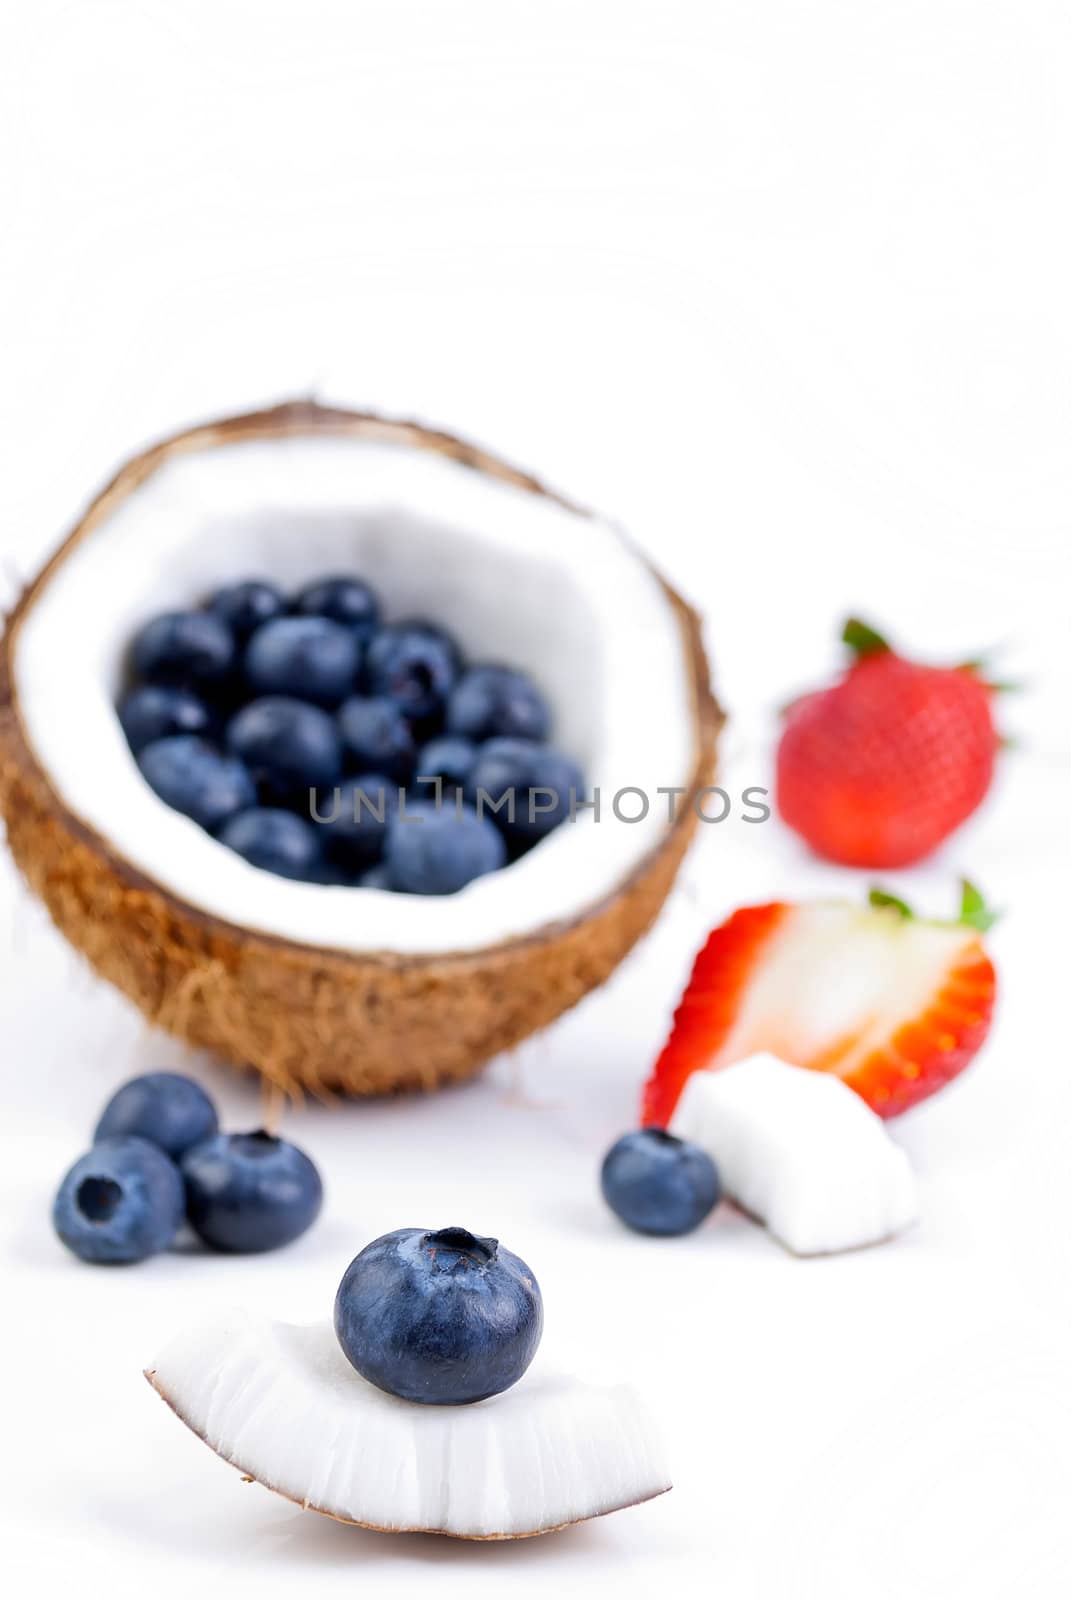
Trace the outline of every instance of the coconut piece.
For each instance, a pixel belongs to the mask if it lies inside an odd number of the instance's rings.
[[[839,1077],[790,1065],[765,1052],[718,1070],[695,1072],[687,1081],[670,1125],[672,1133],[701,1145],[716,1162],[726,1193],[796,1255],[808,1255],[848,1250],[885,1240],[918,1219],[917,1185],[905,1153],[890,1138],[881,1119]]]
[[[242,1473],[305,1507],[345,1521],[385,1531],[423,1531],[473,1539],[510,1539],[543,1533],[650,1499],[671,1487],[654,1426],[634,1392],[626,1386],[598,1387],[540,1367],[507,1392],[475,1405],[438,1407],[413,1404],[385,1393],[359,1376],[346,1360],[329,1324],[294,1326],[233,1311],[173,1339],[145,1376],[193,1432]]]
[[[694,797],[710,777],[718,722],[696,618],[617,530],[571,506],[526,476],[472,447],[422,428],[300,402],[180,434],[131,461],[96,501],[17,606],[0,647],[0,800],[14,857],[66,936],[158,1024],[237,1063],[252,1064],[284,1088],[373,1093],[458,1079],[549,1021],[606,978],[660,909],[695,825]],[[532,673],[554,706],[555,739],[603,794],[602,818],[564,825],[523,859],[441,900],[292,882],[254,868],[158,800],[140,777],[115,714],[126,648],[139,623],[163,608],[197,603],[215,587],[257,571],[292,587],[337,569],[357,571],[380,589],[393,615],[428,613],[454,631],[472,657],[500,657]],[[645,822],[625,824],[612,815],[612,796],[625,785],[646,789],[652,804]],[[658,788],[684,787],[672,821]]]

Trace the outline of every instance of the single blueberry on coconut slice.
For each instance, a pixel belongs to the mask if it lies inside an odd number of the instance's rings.
[[[686,1082],[671,1124],[672,1132],[705,1148],[717,1165],[726,1193],[796,1255],[811,1255],[849,1250],[883,1241],[918,1220],[917,1184],[905,1153],[892,1141],[881,1119],[840,1078],[791,1065],[765,1052],[715,1071],[695,1071]]]
[[[119,1137],[135,1136],[155,1144],[173,1159],[179,1159],[187,1149],[218,1132],[218,1117],[215,1104],[200,1084],[181,1074],[161,1071],[138,1076],[123,1084],[113,1095],[104,1108],[94,1133],[94,1142]]]
[[[494,1239],[474,1235],[464,1228],[450,1227],[430,1232],[414,1228],[396,1230],[373,1241],[352,1261],[337,1289],[334,1314],[335,1331],[347,1359],[362,1376],[385,1391],[406,1400],[427,1405],[462,1405],[481,1401],[507,1390],[523,1376],[538,1348],[543,1326],[542,1295],[530,1267]]]
[[[695,796],[710,781],[717,722],[697,620],[617,527],[577,509],[498,459],[435,431],[303,402],[206,426],[168,440],[126,465],[22,598],[0,641],[0,802],[13,855],[67,937],[159,1025],[285,1086],[374,1094],[458,1080],[551,1020],[606,978],[659,912],[696,823]],[[114,709],[126,686],[130,643],[148,620],[171,608],[190,608],[254,573],[289,596],[329,574],[360,576],[397,618],[420,617],[418,645],[438,643],[424,664],[432,689],[433,666],[455,662],[443,629],[468,659],[509,663],[536,683],[552,711],[554,745],[603,796],[599,822],[590,810],[556,828],[504,871],[486,872],[452,896],[389,894],[289,879],[259,870],[155,795],[141,776]],[[629,785],[651,797],[644,820],[623,825],[613,815],[612,796]],[[77,663],[56,690],[55,660]],[[353,638],[333,617],[269,619],[330,624]],[[393,662],[404,688],[414,659]],[[682,789],[672,813],[659,788]],[[258,802],[247,797],[214,823]]]
[[[113,1265],[134,1263],[165,1250],[173,1240],[183,1217],[183,1185],[177,1167],[157,1145],[136,1136],[103,1139],[73,1165],[62,1181],[53,1205],[53,1222],[57,1234],[70,1251],[88,1263]]]
[[[236,1311],[172,1339],[145,1375],[188,1428],[244,1474],[306,1508],[383,1531],[424,1531],[472,1539],[499,1540],[540,1534],[648,1500],[671,1487],[657,1430],[637,1394],[629,1386],[598,1387],[539,1363],[516,1387],[474,1406],[416,1405],[386,1393],[361,1377],[347,1361],[328,1322],[302,1328]]]

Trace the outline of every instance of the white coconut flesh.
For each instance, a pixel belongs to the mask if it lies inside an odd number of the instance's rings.
[[[891,1140],[882,1121],[851,1088],[834,1075],[791,1065],[766,1052],[714,1071],[697,1071],[687,1081],[670,1124],[672,1132],[705,1148],[717,1165],[726,1193],[796,1255],[812,1255],[850,1250],[886,1240],[918,1219],[917,1183],[905,1153]]]
[[[293,1326],[234,1311],[175,1338],[145,1374],[182,1420],[219,1454],[247,1475],[306,1507],[352,1522],[389,1531],[426,1531],[476,1539],[513,1538],[543,1533],[649,1499],[670,1487],[655,1429],[634,1392],[627,1387],[598,1387],[546,1369],[540,1358],[513,1389],[476,1405],[444,1407],[418,1405],[392,1397],[362,1379],[346,1360],[329,1325]]]
[[[478,949],[576,916],[609,895],[659,842],[667,828],[668,801],[657,789],[688,785],[695,758],[691,692],[682,631],[664,589],[626,539],[610,525],[422,450],[352,438],[302,436],[200,447],[168,459],[78,541],[48,579],[18,630],[13,681],[24,731],[51,784],[68,809],[137,870],[205,913],[269,934],[322,948],[429,953]],[[574,758],[603,798],[601,822],[583,811],[520,861],[442,900],[296,883],[254,868],[160,801],[143,781],[115,717],[129,644],[139,627],[157,612],[199,604],[219,585],[261,575],[289,589],[334,572],[360,574],[382,594],[388,621],[421,614],[453,631],[469,659],[507,662],[532,674],[554,707],[553,742]],[[627,824],[614,818],[611,799],[627,786],[651,797],[647,819]],[[634,795],[621,803],[630,816],[642,808]]]

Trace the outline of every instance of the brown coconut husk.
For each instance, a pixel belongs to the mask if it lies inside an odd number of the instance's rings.
[[[254,1068],[285,1093],[366,1095],[433,1087],[470,1076],[494,1056],[552,1021],[605,979],[651,924],[663,904],[696,825],[693,798],[712,779],[717,732],[723,719],[710,687],[698,616],[666,583],[662,584],[678,620],[690,665],[694,758],[689,790],[657,848],[608,897],[576,917],[478,951],[441,955],[334,952],[282,940],[208,916],[144,875],[68,810],[50,785],[20,718],[11,669],[18,628],[77,541],[93,537],[118,504],[162,464],[178,455],[239,440],[306,434],[341,434],[434,451],[535,494],[550,494],[537,480],[471,445],[420,425],[299,401],[210,423],[167,439],[129,461],[90,506],[53,558],[23,593],[0,640],[0,803],[11,851],[25,879],[70,943],[156,1025],[234,1065]]]

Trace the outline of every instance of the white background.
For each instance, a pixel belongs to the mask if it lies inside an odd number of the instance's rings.
[[[992,940],[1004,991],[992,1042],[966,1079],[895,1127],[921,1172],[925,1220],[910,1238],[862,1255],[801,1264],[728,1210],[692,1239],[660,1245],[623,1234],[594,1194],[599,1152],[634,1116],[635,1097],[702,933],[740,900],[863,888],[861,876],[820,868],[780,827],[707,829],[657,931],[601,994],[476,1085],[429,1102],[307,1109],[290,1126],[324,1168],[330,1196],[321,1226],[292,1251],[263,1261],[167,1257],[130,1272],[93,1272],[64,1257],[47,1224],[51,1191],[114,1084],[140,1067],[184,1060],[80,967],[1,868],[3,1093],[2,1552],[21,1594],[74,1584],[81,1596],[417,1594],[673,1593],[761,1599],[1064,1595],[1069,1583],[1069,1062],[1065,1026],[1071,730],[1067,716],[1071,435],[1071,16],[1057,3],[560,3],[8,3],[0,11],[0,539],[9,586],[26,577],[119,458],[153,436],[205,415],[302,392],[419,416],[476,437],[629,522],[706,614],[719,691],[730,709],[729,786],[764,781],[776,705],[833,669],[837,621],[857,607],[923,655],[951,661],[1003,642],[1002,672],[1030,685],[1000,711],[1018,741],[989,805],[929,866],[898,881],[935,914],[949,911],[956,873],[968,868],[1009,914]],[[138,1374],[173,1325],[213,1303],[242,1300],[284,1317],[326,1315],[343,1265],[384,1228],[458,1222],[501,1235],[541,1276],[554,1352],[631,1376],[647,1390],[671,1439],[676,1489],[652,1505],[546,1540],[483,1548],[345,1529],[243,1485],[155,1401]],[[236,1126],[257,1118],[256,1091],[195,1060]]]

